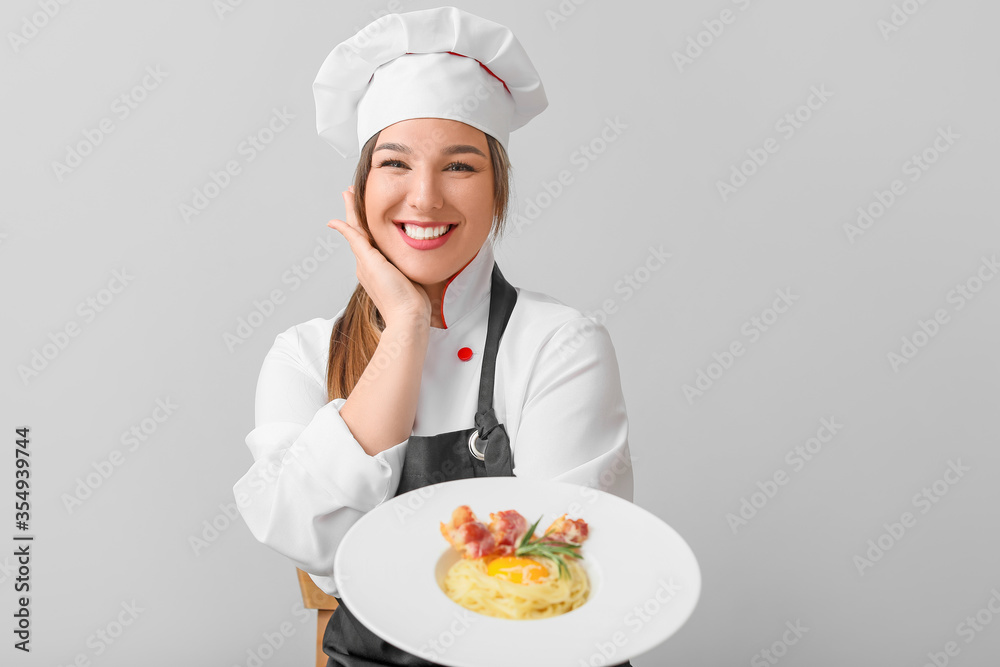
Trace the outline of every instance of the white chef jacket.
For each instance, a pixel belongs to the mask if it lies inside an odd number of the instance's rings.
[[[372,457],[363,450],[338,412],[347,399],[327,400],[326,370],[332,326],[344,309],[331,319],[314,318],[280,333],[264,359],[256,390],[255,427],[245,439],[255,462],[233,488],[241,514],[255,538],[291,559],[329,595],[339,595],[332,576],[335,551],[349,528],[368,511],[394,496],[398,487],[408,439]],[[628,441],[628,424],[616,355],[607,328],[547,295],[517,288],[518,297],[497,351],[494,408],[509,437],[515,477],[580,483],[633,501],[633,477]],[[493,250],[488,240],[472,261],[447,284],[442,302],[444,329],[431,326],[412,435],[434,435],[474,427],[489,311]],[[456,353],[465,346],[474,351],[470,360],[462,361]]]

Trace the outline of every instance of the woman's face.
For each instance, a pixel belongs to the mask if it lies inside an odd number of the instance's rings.
[[[489,235],[493,222],[494,176],[486,136],[482,131],[459,121],[433,118],[418,118],[401,121],[382,130],[377,138],[365,191],[365,203],[368,226],[380,250],[404,275],[424,286],[431,298],[439,297],[445,282],[464,267],[477,253]],[[433,231],[436,226],[455,225],[437,242],[415,240],[404,236],[404,222],[427,223],[426,230]]]

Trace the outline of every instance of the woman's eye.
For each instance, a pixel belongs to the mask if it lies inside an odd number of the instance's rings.
[[[470,171],[474,172],[478,170],[467,163],[456,161],[446,166],[444,170]],[[377,167],[405,168],[406,165],[401,160],[395,159],[387,159],[380,162]]]

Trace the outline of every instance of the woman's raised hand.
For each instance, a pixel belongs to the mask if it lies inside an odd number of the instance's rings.
[[[354,203],[354,194],[352,186],[342,193],[345,203],[347,222],[336,219],[329,221],[328,226],[339,232],[346,238],[356,259],[358,280],[372,299],[387,325],[420,323],[430,327],[431,302],[424,289],[406,276],[378,250],[372,246],[364,229],[360,225]]]

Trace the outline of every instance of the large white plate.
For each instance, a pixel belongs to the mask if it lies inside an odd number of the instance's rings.
[[[397,496],[367,513],[347,532],[335,556],[334,577],[341,599],[365,626],[390,643],[433,662],[452,667],[475,667],[615,665],[652,649],[676,632],[692,614],[700,594],[701,574],[693,552],[677,532],[649,511],[611,494],[575,484],[508,477],[481,477],[434,484]],[[478,519],[488,524],[490,512],[515,509],[531,523],[542,517],[535,534],[540,535],[561,514],[586,520],[590,533],[580,550],[592,587],[588,600],[580,607],[560,616],[535,620],[497,619],[468,610],[446,597],[438,582],[460,555],[440,533],[439,522],[449,522],[453,509],[468,504]]]

